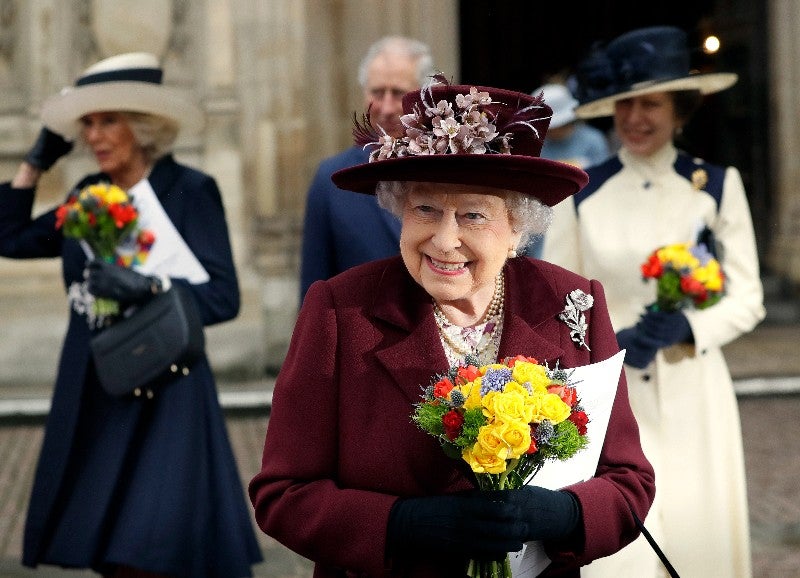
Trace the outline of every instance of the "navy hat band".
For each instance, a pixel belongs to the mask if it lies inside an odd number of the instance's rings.
[[[77,86],[106,82],[123,81],[146,82],[145,83],[162,84],[163,71],[161,69],[147,68],[131,68],[129,69],[114,70],[87,75],[78,79],[75,84]]]

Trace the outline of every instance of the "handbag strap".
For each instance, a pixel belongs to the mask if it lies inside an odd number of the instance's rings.
[[[671,578],[680,578],[680,576],[669,561],[666,556],[652,536],[629,504],[629,507],[637,527],[644,536],[663,564]]]

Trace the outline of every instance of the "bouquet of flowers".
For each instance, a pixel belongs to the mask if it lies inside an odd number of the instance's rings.
[[[710,307],[720,300],[724,291],[725,277],[719,262],[713,257],[704,244],[678,243],[662,247],[654,251],[640,267],[644,281],[651,278],[657,280],[657,296],[655,304],[650,307],[655,310],[672,311],[692,307],[699,309]]]
[[[64,236],[85,241],[97,258],[127,267],[144,262],[154,241],[154,234],[148,230],[137,230],[137,224],[139,215],[128,194],[116,185],[105,183],[87,185],[76,195],[72,195],[56,210],[56,229],[62,229]],[[103,318],[119,314],[119,305],[115,300],[97,298],[94,303],[95,315]]]
[[[589,418],[582,408],[575,389],[566,370],[546,368],[531,357],[517,356],[499,363],[477,367],[469,356],[463,365],[451,367],[446,374],[434,376],[433,383],[424,390],[422,400],[413,407],[412,420],[424,431],[437,438],[448,456],[465,460],[476,475],[479,489],[518,489],[528,483],[548,460],[567,460],[588,444],[587,429]],[[486,577],[511,578],[510,562],[507,556],[504,563],[470,561],[467,573],[471,578]]]

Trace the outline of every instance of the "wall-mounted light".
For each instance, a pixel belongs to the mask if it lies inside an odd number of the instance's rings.
[[[703,43],[703,51],[707,54],[714,54],[719,51],[720,47],[720,41],[718,37],[713,35],[708,35],[705,39]]]

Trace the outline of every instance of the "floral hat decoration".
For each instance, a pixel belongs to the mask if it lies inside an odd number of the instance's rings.
[[[579,118],[592,118],[613,116],[615,101],[657,92],[696,90],[705,95],[725,90],[737,82],[738,76],[734,73],[721,72],[709,73],[697,73],[690,69],[690,53],[686,32],[679,28],[668,26],[654,26],[630,31],[609,42],[605,47],[596,45],[587,57],[578,65],[576,74],[578,86],[575,93],[581,103],[574,111]]]
[[[373,127],[365,113],[360,122],[356,119],[354,131],[355,142],[371,150],[369,162],[341,170],[332,175],[333,182],[340,188],[366,194],[374,194],[378,181],[408,181],[476,185],[516,191],[533,196],[551,207],[579,190],[589,181],[585,172],[569,164],[541,158],[540,152],[553,113],[540,94],[535,96],[501,89],[477,86],[451,85],[439,74],[419,91],[407,93],[403,99],[403,136],[396,138],[389,135],[380,127]]]
[[[74,138],[78,132],[78,120],[86,114],[104,111],[124,111],[146,113],[162,116],[177,122],[184,133],[194,133],[202,129],[204,122],[202,110],[191,99],[187,93],[175,87],[163,85],[163,71],[156,56],[146,52],[134,52],[112,56],[96,63],[84,70],[76,80],[74,86],[66,87],[57,94],[47,99],[42,106],[41,116],[43,124],[55,132],[69,139]]]

